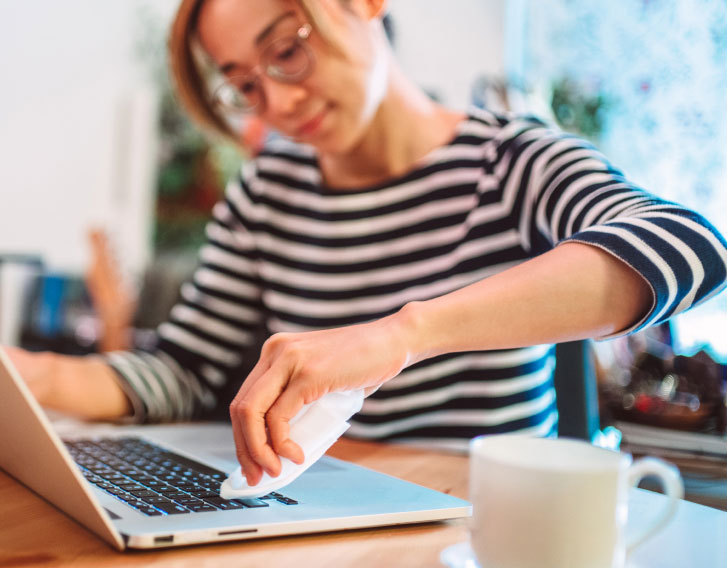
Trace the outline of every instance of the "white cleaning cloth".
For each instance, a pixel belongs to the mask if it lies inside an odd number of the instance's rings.
[[[329,393],[311,404],[304,406],[290,422],[290,438],[300,446],[304,454],[304,462],[299,465],[281,456],[282,472],[276,477],[271,477],[265,472],[257,485],[249,486],[239,466],[221,485],[220,495],[226,499],[256,497],[265,495],[289,484],[318,460],[349,427],[348,419],[362,408],[364,396],[364,390]]]

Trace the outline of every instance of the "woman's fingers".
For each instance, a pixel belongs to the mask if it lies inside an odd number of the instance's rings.
[[[235,413],[231,413],[232,430],[236,448],[236,456],[239,463],[249,485],[256,485],[260,480],[263,473],[262,469],[252,458],[248,452],[240,420],[236,417]]]
[[[273,449],[277,454],[290,460],[297,464],[302,464],[305,458],[302,448],[290,438],[290,422],[302,408],[305,397],[299,392],[294,384],[284,390],[266,414],[266,420],[270,441]]]
[[[280,472],[281,464],[278,456],[273,450],[268,441],[265,425],[265,415],[252,407],[246,402],[235,405],[231,414],[232,418],[233,434],[235,440],[238,460],[250,485],[256,485],[264,471],[275,478]]]
[[[249,485],[254,485],[258,483],[263,473],[262,465],[254,458],[254,452],[260,452],[250,448],[250,445],[256,446],[256,439],[261,437],[266,442],[266,433],[264,421],[265,412],[257,411],[257,419],[253,400],[250,395],[250,391],[254,385],[268,370],[270,366],[266,358],[261,358],[250,373],[230,405],[230,415],[234,439],[236,447],[236,455]]]
[[[286,384],[289,374],[287,369],[283,369],[279,359],[271,365],[266,359],[262,357],[244,383],[230,407],[230,411],[238,458],[250,485],[256,484],[264,471],[274,477],[280,474],[281,464],[278,454],[298,460],[303,451],[296,452],[296,448],[287,443],[277,444],[282,451],[275,450],[269,436],[270,432],[268,427],[269,413]],[[274,433],[281,430],[273,429]]]

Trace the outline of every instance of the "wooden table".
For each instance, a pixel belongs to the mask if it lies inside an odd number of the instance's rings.
[[[438,556],[445,547],[467,540],[466,520],[413,526],[404,526],[201,546],[145,552],[134,551],[119,553],[4,473],[0,471],[0,568],[38,566],[110,567],[114,566],[193,567],[255,567],[334,568],[349,567],[428,567],[442,566]],[[676,520],[662,533],[639,549],[634,558],[639,568],[656,568],[727,567],[727,513],[683,501]],[[468,459],[464,456],[378,444],[341,440],[330,450],[331,455],[466,499],[468,490]],[[641,490],[635,490],[635,516],[648,515],[662,496]]]

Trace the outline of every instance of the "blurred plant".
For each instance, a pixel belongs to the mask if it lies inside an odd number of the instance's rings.
[[[598,143],[606,125],[608,112],[612,110],[613,103],[602,91],[594,89],[591,85],[582,84],[569,77],[560,78],[549,84],[531,84],[516,76],[504,78],[498,76],[482,75],[474,81],[471,91],[471,101],[476,106],[499,112],[513,112],[519,114],[532,114],[544,120],[557,123],[562,129],[586,138]]]
[[[606,112],[613,104],[602,91],[588,88],[567,77],[563,77],[553,82],[551,98],[551,107],[555,118],[563,129],[585,137],[594,142],[598,142],[604,130],[606,121]]]
[[[204,228],[214,204],[222,195],[226,181],[239,166],[241,157],[237,149],[230,144],[210,140],[189,120],[175,97],[168,72],[167,55],[165,47],[166,31],[165,20],[148,6],[142,6],[138,12],[139,32],[136,44],[137,55],[159,93],[159,145],[154,237],[155,253],[174,251],[195,251],[204,242]]]

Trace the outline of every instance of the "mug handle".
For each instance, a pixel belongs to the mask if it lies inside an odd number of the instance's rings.
[[[638,531],[634,536],[627,538],[626,549],[628,555],[637,547],[664,527],[676,512],[679,501],[684,495],[684,486],[678,470],[676,467],[656,458],[647,457],[638,460],[630,466],[627,473],[629,486],[636,487],[643,478],[650,475],[658,477],[668,500],[659,513],[650,524]]]

